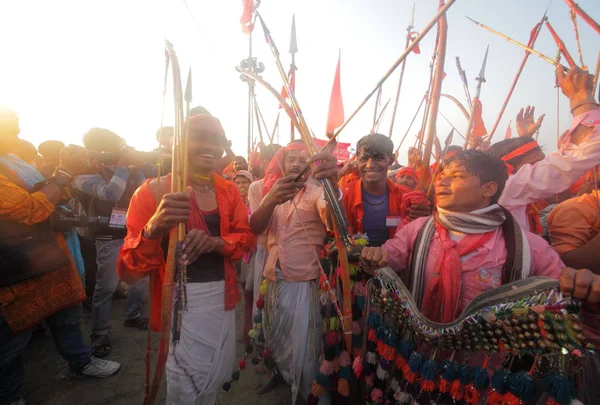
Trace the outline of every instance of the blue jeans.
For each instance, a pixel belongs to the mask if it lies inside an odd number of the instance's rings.
[[[6,405],[18,400],[23,397],[24,368],[22,355],[32,335],[32,329],[19,333],[12,332],[4,317],[0,314],[0,405]],[[80,305],[75,305],[57,312],[46,319],[50,331],[56,348],[59,353],[69,364],[70,369],[75,372],[79,370],[89,363],[92,353],[91,348],[85,345],[80,326]]]
[[[92,300],[92,335],[108,335],[110,331],[109,319],[111,314],[112,298],[119,282],[117,271],[117,263],[120,250],[123,244],[123,239],[115,239],[111,240],[96,240],[97,264],[96,284]],[[125,312],[125,320],[135,319],[141,316],[144,294],[148,288],[148,280],[147,277],[129,286],[127,302]]]

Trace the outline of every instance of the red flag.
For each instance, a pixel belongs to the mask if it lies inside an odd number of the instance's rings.
[[[507,128],[504,139],[511,139],[512,137],[512,132],[511,125],[512,121],[510,121]]]
[[[352,145],[349,143],[336,142],[336,146],[332,152],[333,155],[337,158],[338,162],[344,162],[350,159],[348,148]],[[323,140],[313,137],[313,142],[317,149],[320,150],[328,144],[328,140]]]
[[[330,100],[326,130],[328,134],[334,132],[336,128],[342,125],[344,121],[344,109],[341,91],[340,70],[341,56],[339,56],[333,85]]]
[[[474,115],[474,119],[472,132],[472,136],[476,137],[480,137],[487,134],[487,130],[484,124],[482,117],[482,105],[480,100],[476,98],[473,99],[474,109],[473,113]]]
[[[243,13],[241,17],[240,22],[242,27],[242,31],[244,34],[249,35],[253,32],[254,24],[252,21],[253,9],[253,0],[243,0]]]
[[[418,35],[418,33],[416,32],[411,32],[409,33],[410,41],[414,41]],[[412,52],[413,52],[416,54],[420,54],[420,48],[418,44],[413,48]]]

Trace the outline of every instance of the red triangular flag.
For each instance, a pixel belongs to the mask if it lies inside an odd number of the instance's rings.
[[[480,137],[487,134],[487,130],[484,124],[482,117],[482,105],[480,100],[476,98],[473,99],[474,109],[474,119],[472,133],[473,137]]]
[[[512,121],[510,121],[507,128],[504,139],[511,139],[512,137],[512,132],[511,125]]]
[[[342,125],[344,121],[344,109],[341,91],[340,70],[341,56],[339,56],[334,80],[330,100],[326,130],[328,134],[333,133],[335,129]]]
[[[410,41],[414,41],[418,35],[418,33],[416,32],[412,32],[409,34],[410,40]],[[420,48],[418,44],[413,48],[412,52],[413,52],[416,54],[420,54]]]
[[[247,35],[249,35],[253,32],[254,24],[252,21],[253,7],[253,0],[243,0],[243,13],[240,21],[242,28],[242,32]]]

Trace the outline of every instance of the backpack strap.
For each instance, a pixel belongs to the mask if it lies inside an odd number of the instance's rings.
[[[501,207],[506,217],[506,219],[502,226],[503,235],[505,243],[507,256],[505,264],[503,268],[502,277],[502,284],[505,284],[522,279],[524,274],[525,261],[530,259],[526,253],[529,251],[529,246],[524,233],[520,226],[512,214],[506,208]]]
[[[430,244],[435,232],[435,220],[433,216],[430,216],[420,229],[413,245],[410,260],[410,265],[407,273],[402,276],[402,280],[413,295],[416,303],[420,306],[422,298],[424,281],[425,267],[427,262]]]

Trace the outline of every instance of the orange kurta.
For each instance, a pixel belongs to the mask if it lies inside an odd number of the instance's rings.
[[[60,310],[81,302],[86,298],[85,290],[69,251],[66,241],[60,232],[55,233],[59,245],[69,259],[69,265],[61,269],[22,282],[8,287],[0,288],[0,309],[11,329],[15,332],[23,331],[39,323],[49,316]],[[54,211],[55,207],[42,192],[30,193],[11,182],[4,175],[0,175],[0,221],[14,221],[29,224],[44,222]]]
[[[150,325],[152,329],[156,331],[160,330],[162,293],[165,274],[165,266],[164,255],[161,244],[162,239],[151,240],[143,237],[142,231],[156,210],[156,200],[149,186],[149,179],[134,193],[127,214],[127,235],[120,253],[117,269],[121,279],[131,282],[149,275],[151,283],[151,316]],[[217,196],[220,218],[220,237],[225,241],[225,247],[219,252],[224,258],[225,284],[225,293],[224,300],[225,310],[233,310],[240,299],[240,294],[237,284],[237,275],[232,261],[239,260],[248,252],[254,250],[256,239],[251,230],[248,221],[248,212],[237,187],[233,182],[228,181],[213,173],[214,188]],[[161,187],[165,192],[171,188],[169,180],[161,178]]]

